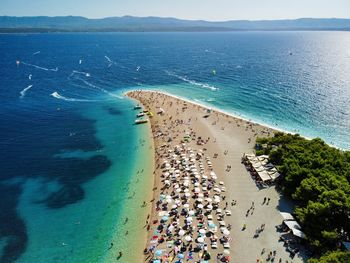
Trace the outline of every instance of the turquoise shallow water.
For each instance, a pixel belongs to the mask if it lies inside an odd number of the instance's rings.
[[[118,249],[135,250],[129,245],[131,236],[125,237],[125,230],[140,231],[135,225],[142,224],[144,211],[140,207],[143,197],[142,187],[150,179],[136,172],[146,168],[147,146],[142,146],[147,132],[132,125],[135,115],[132,109],[133,101],[123,98],[122,93],[131,89],[158,89],[259,122],[288,131],[298,132],[307,137],[320,137],[329,143],[350,150],[350,35],[346,32],[237,32],[233,33],[163,33],[47,34],[17,34],[0,36],[0,48],[2,56],[0,62],[0,193],[0,262],[68,262],[94,262],[113,261]],[[122,223],[129,209],[131,214],[139,215],[125,227]],[[110,242],[114,242],[114,250],[108,250]]]

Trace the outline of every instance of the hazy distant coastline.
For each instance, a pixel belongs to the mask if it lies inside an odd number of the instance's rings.
[[[48,16],[26,17],[0,16],[0,33],[35,33],[58,32],[177,32],[192,32],[235,31],[294,31],[298,30],[309,31],[350,31],[350,19],[346,19],[332,18],[328,19],[308,18],[303,18],[292,20],[262,20],[258,21],[240,20],[235,20],[219,22],[213,22],[201,20],[185,20],[173,18],[149,17],[134,17],[130,16],[116,17],[112,17],[97,19],[89,19],[84,17],[74,16],[46,17]]]

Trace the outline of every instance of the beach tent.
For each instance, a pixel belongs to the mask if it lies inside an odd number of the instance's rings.
[[[263,182],[271,180],[271,178],[267,172],[265,171],[261,171],[263,172],[258,172],[259,177],[260,177]]]
[[[274,180],[275,180],[280,177],[280,173],[276,172],[274,173],[269,173],[269,174],[273,181]]]
[[[292,231],[293,235],[298,237],[304,239],[306,238],[305,234],[301,231],[297,229],[293,228]]]
[[[288,228],[292,230],[294,229],[301,230],[301,226],[295,221],[284,221],[284,222],[287,226]]]
[[[280,212],[281,216],[282,216],[284,221],[289,221],[290,220],[295,221],[294,217],[289,213],[285,212]]]

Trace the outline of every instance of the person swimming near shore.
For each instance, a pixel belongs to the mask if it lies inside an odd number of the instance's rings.
[[[110,244],[110,245],[107,250],[108,250],[112,249],[113,245],[114,245],[112,241]]]

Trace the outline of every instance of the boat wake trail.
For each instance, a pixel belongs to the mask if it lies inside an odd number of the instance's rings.
[[[167,75],[178,78],[179,79],[185,82],[192,84],[192,85],[204,88],[209,89],[213,91],[215,91],[219,89],[215,87],[206,83],[202,83],[189,79],[185,76],[181,76],[174,73],[166,70]]]
[[[33,55],[37,55],[41,53],[41,51],[36,51],[38,52],[33,53]]]
[[[111,67],[113,64],[116,65],[116,62],[112,60],[107,56],[104,56],[108,63],[109,63],[108,67]]]
[[[47,68],[32,64],[24,62],[20,62],[24,65],[29,66],[39,69],[47,71],[51,71],[56,72],[58,71],[58,67],[57,67],[53,69],[51,69]]]
[[[83,79],[79,78],[76,79],[78,79],[88,86],[92,88],[97,89],[111,96],[112,97],[116,98],[123,99],[123,97],[119,96],[108,91],[104,89],[89,82]]]
[[[33,87],[33,85],[29,85],[29,86],[23,89],[20,93],[21,97],[20,95],[20,98],[24,98],[26,94],[27,91]]]
[[[75,74],[79,74],[87,76],[85,77],[90,77],[91,76],[90,73],[83,72],[79,71],[73,70],[72,74],[69,76],[73,76]]]
[[[94,102],[95,100],[78,99],[72,98],[68,98],[61,95],[57,92],[56,91],[52,93],[51,96],[56,98],[59,99],[66,101],[75,102]]]

